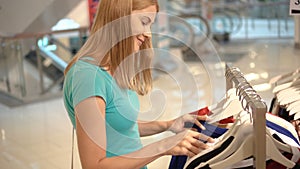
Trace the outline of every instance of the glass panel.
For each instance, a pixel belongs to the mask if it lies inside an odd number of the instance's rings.
[[[183,1],[175,0],[167,0],[171,3],[168,3],[168,12],[180,16],[188,14],[193,14],[201,16],[209,22],[211,32],[214,37],[222,35],[230,36],[231,39],[246,39],[269,38],[292,38],[294,35],[294,20],[289,14],[289,2],[284,0],[261,0],[257,1],[247,0],[211,0],[207,1],[203,0],[187,0]],[[189,23],[194,24],[190,19]]]
[[[86,28],[80,29],[66,30],[46,33],[43,37],[35,38],[41,36],[37,34],[27,35],[20,35],[13,37],[9,37],[1,38],[0,59],[0,91],[17,99],[21,99],[25,102],[30,102],[36,100],[41,100],[43,97],[48,98],[52,95],[56,95],[61,93],[63,80],[63,72],[68,63],[73,57],[85,41],[88,29]]]

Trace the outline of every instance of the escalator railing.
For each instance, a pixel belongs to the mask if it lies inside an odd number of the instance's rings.
[[[250,39],[283,38],[292,38],[294,35],[294,21],[293,17],[289,15],[289,0],[183,0],[168,0],[169,2],[168,8],[170,13],[190,13],[198,15],[206,19],[209,24],[209,30],[211,30],[212,36],[222,34],[222,35],[229,34],[231,39],[242,39],[240,40]],[[207,9],[211,6],[211,10]]]
[[[10,106],[15,106],[45,99],[52,98],[50,97],[61,95],[62,84],[64,79],[63,72],[67,64],[78,50],[84,43],[90,30],[86,27],[81,28],[43,33],[25,34],[20,34],[8,37],[0,36],[0,41],[1,45],[0,52],[0,102]]]

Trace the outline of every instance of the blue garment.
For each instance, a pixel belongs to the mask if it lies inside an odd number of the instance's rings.
[[[278,132],[279,133],[280,133],[292,139],[296,143],[300,146],[300,144],[297,138],[295,138],[293,134],[288,130],[277,124],[267,120],[266,122],[266,126]]]
[[[228,130],[226,129],[217,127],[206,123],[205,122],[201,122],[206,128],[206,130],[202,131],[198,126],[194,125],[193,128],[195,128],[200,132],[213,138],[217,138],[223,134]],[[267,120],[266,122],[266,126],[290,138],[295,141],[299,146],[300,144],[297,139],[298,138],[295,138],[291,132],[284,128],[272,122]],[[170,161],[169,169],[183,169],[185,164],[187,160],[187,156],[172,156],[171,163]],[[206,157],[205,155],[206,158],[209,157],[209,152]]]

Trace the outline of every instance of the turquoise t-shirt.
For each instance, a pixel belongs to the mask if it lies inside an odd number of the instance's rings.
[[[106,156],[109,157],[126,154],[142,148],[137,122],[137,118],[140,106],[137,94],[134,91],[120,88],[112,76],[104,70],[97,66],[87,62],[82,59],[76,62],[70,69],[65,78],[63,92],[64,103],[72,124],[76,129],[76,123],[75,118],[74,107],[83,100],[93,96],[100,96],[106,103],[105,114],[106,112],[106,140],[107,144],[106,151]]]

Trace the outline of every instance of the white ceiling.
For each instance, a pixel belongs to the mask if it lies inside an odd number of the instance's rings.
[[[81,25],[85,26],[88,25],[88,9],[87,0],[25,0],[21,1],[13,0],[0,0],[0,35],[13,35],[18,33],[29,32],[41,32],[50,31],[52,26],[53,26],[61,19],[65,17],[69,17],[77,22]]]
[[[85,27],[89,25],[89,17],[88,8],[88,4],[87,0],[83,0],[67,15],[67,19],[68,18],[72,19],[82,27]]]

